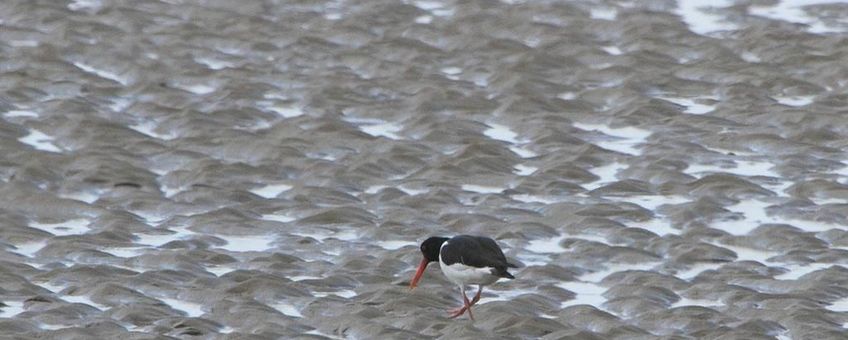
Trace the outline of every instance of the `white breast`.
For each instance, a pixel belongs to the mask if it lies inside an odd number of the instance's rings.
[[[488,285],[495,282],[500,278],[491,273],[494,268],[488,267],[479,268],[465,265],[460,263],[455,263],[451,265],[446,265],[442,260],[441,253],[439,259],[441,270],[448,279],[458,285],[467,285],[471,284]],[[446,242],[441,246],[443,247],[448,243]]]

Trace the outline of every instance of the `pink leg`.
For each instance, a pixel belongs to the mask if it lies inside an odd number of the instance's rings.
[[[470,302],[469,303],[466,296],[463,290],[464,305],[461,307],[455,308],[448,311],[450,313],[449,318],[455,318],[463,314],[467,309],[471,315],[470,307],[477,303],[480,299],[482,290],[482,286],[479,286],[478,291],[474,298]],[[473,315],[471,318],[473,319]]]
[[[471,304],[464,292],[463,291],[463,296],[465,305],[465,309],[466,307],[468,313],[471,320],[474,321],[474,318],[471,309]]]
[[[477,303],[480,299],[482,291],[482,286],[479,286],[478,291],[475,296],[471,302],[471,305],[473,305]]]

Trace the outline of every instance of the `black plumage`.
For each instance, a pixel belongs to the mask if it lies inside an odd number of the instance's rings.
[[[507,272],[507,268],[516,268],[517,266],[509,263],[502,251],[495,241],[487,237],[464,235],[460,235],[449,239],[446,245],[441,248],[441,260],[447,265],[458,263],[473,267],[480,268],[490,267],[493,268],[492,273],[497,276],[507,278],[514,279],[513,275]]]

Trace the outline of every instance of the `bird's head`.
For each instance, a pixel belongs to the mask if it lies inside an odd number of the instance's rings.
[[[442,244],[448,240],[448,238],[442,237],[431,237],[421,243],[420,248],[423,257],[413,278],[410,284],[410,289],[414,289],[424,272],[428,264],[439,260],[439,254]]]

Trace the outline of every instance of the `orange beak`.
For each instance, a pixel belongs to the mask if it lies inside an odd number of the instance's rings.
[[[429,262],[425,257],[420,263],[416,272],[410,284],[410,290],[414,289],[417,285],[418,282],[422,276]]]

